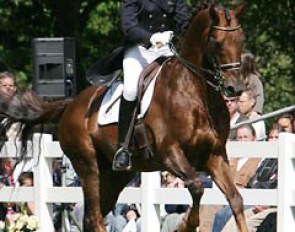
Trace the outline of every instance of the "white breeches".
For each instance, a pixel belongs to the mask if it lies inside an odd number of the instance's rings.
[[[139,77],[141,72],[147,65],[151,63],[156,59],[161,56],[172,56],[173,54],[170,49],[168,45],[162,47],[157,49],[153,48],[147,49],[143,46],[135,45],[125,51],[123,62],[124,78],[124,83],[123,96],[126,100],[130,101],[134,101],[137,96]]]

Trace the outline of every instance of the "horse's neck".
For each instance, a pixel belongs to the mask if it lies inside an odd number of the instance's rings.
[[[180,53],[182,57],[190,62],[200,66],[202,66],[205,49],[205,47],[207,43],[207,36],[206,36],[209,32],[210,24],[211,20],[209,16],[208,15],[208,11],[206,10],[201,12],[193,19],[191,24],[182,39],[182,44]]]
[[[183,41],[183,46],[182,46],[180,54],[182,58],[190,62],[191,63],[201,66],[202,64],[203,59],[201,58],[203,57],[202,50],[199,44],[195,43],[197,42],[189,38],[187,38],[187,39]]]

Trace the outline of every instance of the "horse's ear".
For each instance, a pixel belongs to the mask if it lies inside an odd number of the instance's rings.
[[[213,20],[214,21],[216,21],[218,17],[217,16],[218,10],[216,4],[214,4],[210,6],[209,12],[210,16]]]
[[[239,4],[235,9],[234,11],[237,16],[239,17],[244,11],[246,7],[246,5],[244,4]]]

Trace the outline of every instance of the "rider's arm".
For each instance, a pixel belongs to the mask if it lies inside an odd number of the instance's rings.
[[[123,34],[127,37],[130,42],[141,43],[147,45],[149,44],[152,33],[146,30],[142,27],[141,27],[139,23],[138,16],[141,6],[138,0],[123,0],[122,5],[122,11],[121,15]]]

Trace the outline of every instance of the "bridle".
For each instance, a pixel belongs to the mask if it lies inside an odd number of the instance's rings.
[[[210,85],[216,91],[226,91],[224,92],[232,91],[225,86],[224,81],[225,79],[223,75],[223,72],[233,70],[238,70],[242,67],[240,62],[236,62],[221,64],[219,63],[215,53],[214,51],[212,57],[213,70],[205,68],[204,68],[189,61],[180,56],[177,52],[173,44],[171,42],[169,45],[172,51],[179,61],[188,69],[192,72],[198,75],[202,76],[204,73],[214,77],[214,83],[206,78],[206,83]],[[216,26],[214,25],[210,28],[213,30],[219,30],[223,31],[228,32],[236,31],[241,29],[241,25],[235,26]]]

